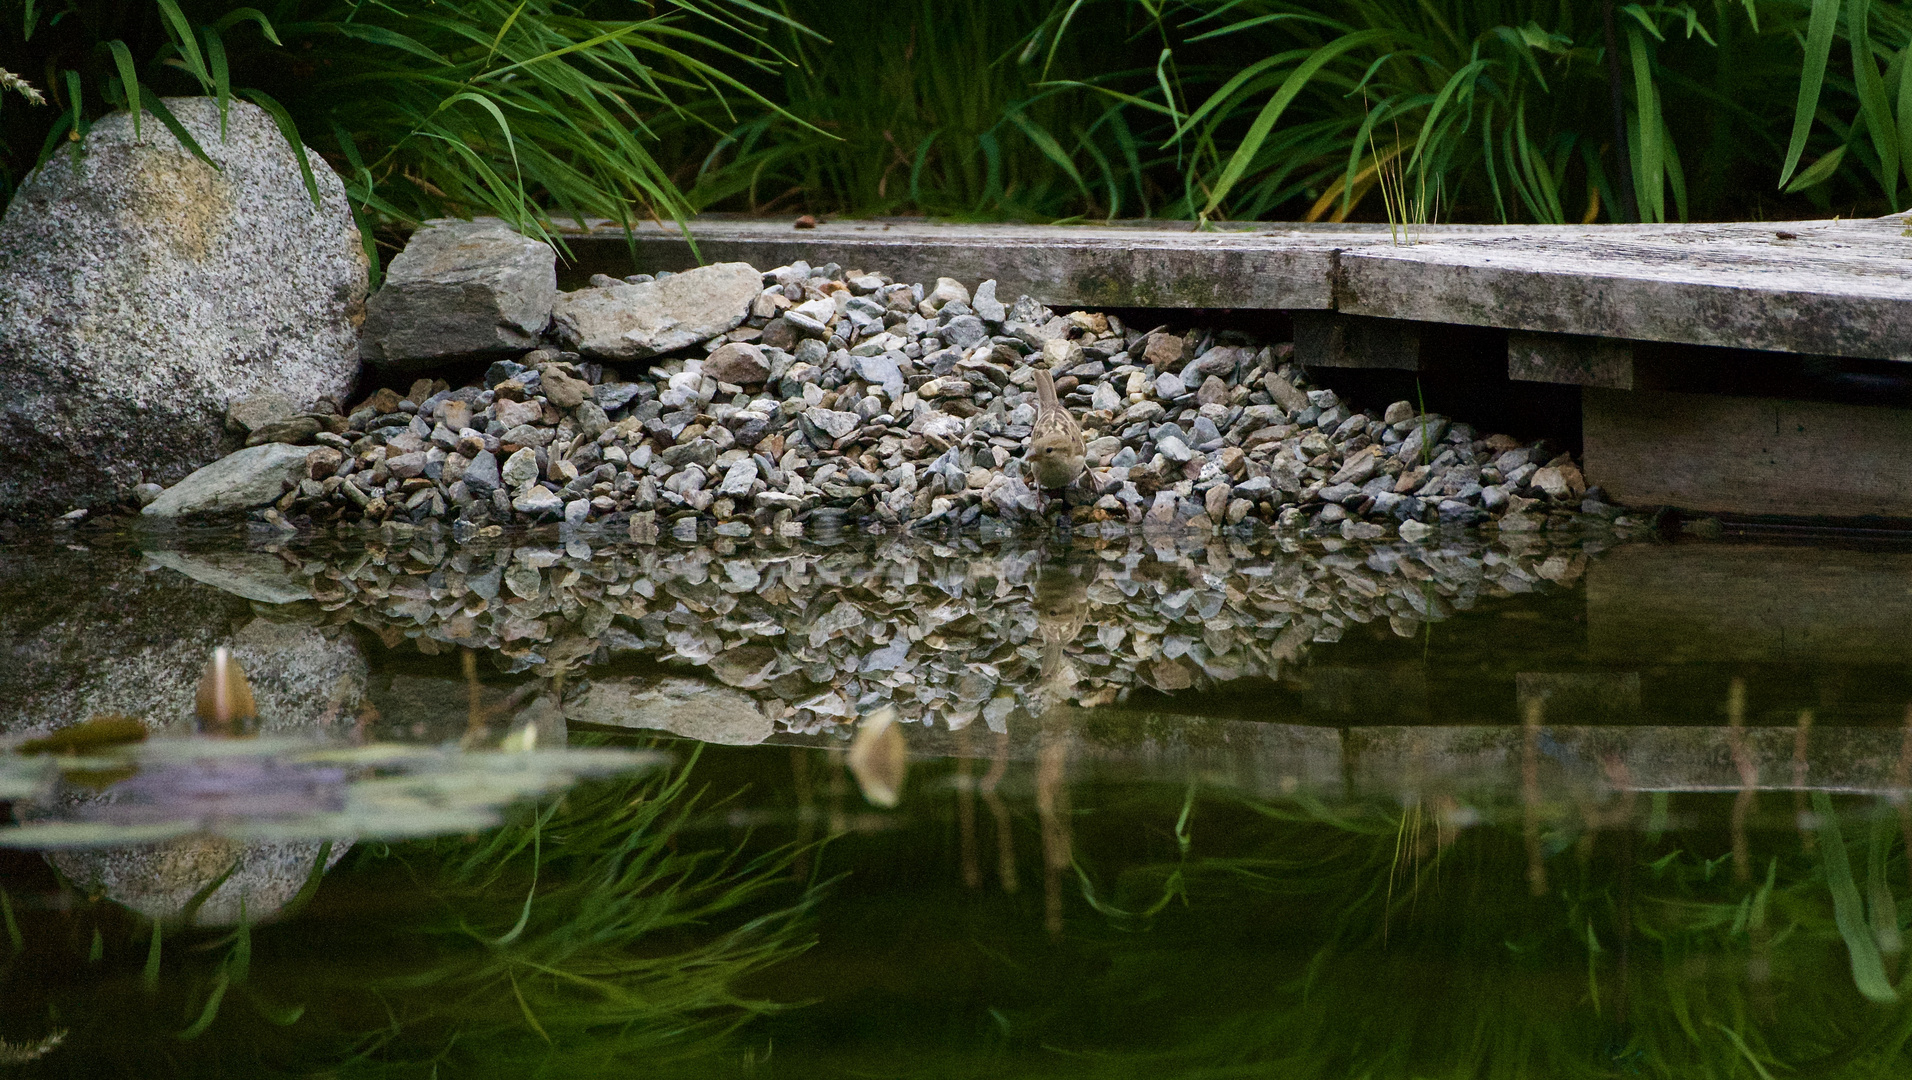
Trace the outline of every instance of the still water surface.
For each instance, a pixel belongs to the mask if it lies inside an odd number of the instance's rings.
[[[575,540],[173,541],[77,534],[0,551],[0,718],[10,745],[0,775],[11,816],[0,827],[0,1064],[23,1076],[1735,1077],[1912,1075],[1904,929],[1911,918],[1912,554],[1882,548],[1633,542],[1584,535],[1451,536],[1423,545],[1061,538],[1004,545],[855,538],[792,545],[606,546]],[[248,739],[195,733],[194,685],[221,646],[246,668],[260,720]],[[153,737],[61,755],[17,753],[27,740],[93,716],[138,717]]]

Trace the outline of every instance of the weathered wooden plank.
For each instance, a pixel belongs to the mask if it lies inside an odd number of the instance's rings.
[[[1763,515],[1912,518],[1912,410],[1788,400],[1589,388],[1583,394],[1583,445],[1586,476],[1622,505],[1668,505],[1702,512]]]
[[[1385,227],[1261,225],[1193,233],[1184,225],[1140,224],[1089,226],[944,225],[915,221],[852,221],[797,231],[788,223],[705,218],[692,225],[703,260],[740,259],[768,267],[800,258],[841,263],[922,281],[949,274],[971,282],[994,277],[1007,297],[1023,292],[1057,305],[1310,310],[1527,331],[1863,358],[1912,359],[1912,247],[1903,216],[1859,221],[1673,226],[1427,227],[1412,244],[1394,244]],[[582,269],[627,274],[635,265],[622,231],[595,228],[566,237]],[[688,242],[674,230],[648,223],[635,231],[636,267],[678,270],[694,262]]]
[[[1591,562],[1586,576],[1589,659],[1601,664],[1654,666],[1680,663],[1903,664],[1912,660],[1912,553],[1759,545],[1678,544],[1622,546]]]
[[[1441,236],[1417,245],[1367,246],[1343,251],[1339,263],[1335,306],[1343,312],[1534,331],[1839,356],[1912,360],[1912,240],[1904,237],[1905,219],[1894,217],[1862,221],[1616,228],[1531,229],[1518,234]]]
[[[1074,779],[1099,774],[1201,779],[1203,784],[1263,795],[1307,794],[1332,799],[1352,796],[1423,797],[1454,794],[1471,804],[1519,797],[1527,763],[1526,734],[1519,725],[1381,726],[1339,729],[1290,724],[1177,718],[1201,733],[1201,739],[1150,739],[1121,745],[1086,737],[1066,724],[1012,732],[1000,744],[992,734],[911,728],[905,731],[913,758],[1002,758],[1028,762],[1050,738],[1066,741]],[[1573,793],[1584,797],[1625,790],[1737,791],[1746,786],[1740,764],[1749,764],[1755,790],[1794,790],[1801,772],[1807,789],[1855,792],[1899,792],[1903,734],[1892,727],[1821,727],[1812,731],[1803,763],[1796,758],[1797,734],[1791,727],[1561,725],[1549,722],[1534,764],[1543,794],[1550,799]],[[834,736],[779,734],[770,740],[775,744],[840,749],[843,743]]]
[[[1005,225],[939,225],[922,222],[848,221],[797,231],[788,222],[706,219],[692,225],[701,262],[741,260],[766,268],[802,259],[814,265],[830,262],[928,284],[947,275],[972,285],[992,277],[1006,302],[1023,293],[1062,306],[1281,309],[1327,309],[1332,303],[1331,283],[1335,252],[1350,244],[1373,242],[1369,235],[1344,229],[1333,233],[1191,232],[1187,226],[1053,227]],[[634,231],[635,256],[621,231],[598,229],[565,237],[581,271],[614,274],[682,269],[699,263],[682,234],[650,223]]]
[[[1545,334],[1517,331],[1508,334],[1507,376],[1512,380],[1599,387],[1625,390],[1634,388],[1635,353],[1632,343],[1615,339],[1563,334]]]

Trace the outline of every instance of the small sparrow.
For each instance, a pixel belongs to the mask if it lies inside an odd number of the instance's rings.
[[[1039,405],[1032,429],[1030,447],[1025,457],[1037,486],[1048,491],[1066,488],[1083,473],[1085,465],[1085,441],[1078,423],[1059,400],[1049,371],[1039,368],[1034,371]]]

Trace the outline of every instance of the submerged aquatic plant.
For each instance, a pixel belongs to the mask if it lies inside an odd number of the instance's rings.
[[[685,821],[700,808],[686,769],[671,774],[593,783],[523,811],[504,827],[479,835],[366,846],[322,882],[316,872],[291,906],[299,915],[268,926],[247,920],[218,934],[140,920],[132,925],[110,905],[84,902],[64,912],[39,905],[21,912],[12,962],[1,975],[19,1019],[51,1011],[72,1031],[59,1053],[64,1067],[77,1074],[152,1075],[188,1039],[195,1067],[254,1075],[585,1075],[636,1067],[663,1076],[726,1049],[728,1032],[774,1005],[739,988],[744,978],[802,952],[808,897],[789,881],[790,849],[746,857],[722,850],[696,850],[682,837]],[[9,928],[15,928],[13,899],[0,892]]]

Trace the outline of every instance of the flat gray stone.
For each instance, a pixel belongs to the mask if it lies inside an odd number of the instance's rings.
[[[141,511],[144,516],[155,518],[175,518],[195,515],[231,513],[247,510],[274,501],[283,494],[288,482],[295,483],[305,476],[307,459],[315,448],[278,443],[267,443],[242,449],[196,471],[168,489]]]
[[[747,457],[734,462],[728,469],[718,489],[719,495],[735,497],[747,496],[753,484],[758,478],[758,471],[753,460]]]
[[[887,352],[872,356],[855,357],[857,375],[865,381],[882,386],[892,402],[900,398],[906,389],[906,381],[901,373],[897,353]]]
[[[485,449],[474,456],[468,464],[462,477],[463,481],[472,493],[481,496],[486,496],[501,486],[502,480],[499,465],[494,454]],[[535,454],[532,461],[535,469]]]
[[[564,714],[568,722],[613,727],[661,730],[699,741],[731,745],[753,745],[761,743],[774,731],[774,723],[751,697],[730,687],[699,679],[676,677],[595,679],[583,694],[565,703]],[[725,664],[725,674],[737,675],[737,665]]]
[[[559,495],[540,485],[532,485],[512,501],[512,508],[519,513],[537,516],[562,512],[564,504]]]
[[[625,361],[643,359],[704,342],[739,326],[762,287],[760,273],[746,263],[732,262],[699,267],[658,282],[590,288],[559,294],[552,313],[558,338],[568,347],[595,358]]]
[[[548,244],[525,237],[499,222],[438,220],[414,232],[403,251],[390,262],[382,288],[370,298],[360,343],[361,356],[369,363],[395,373],[423,370],[448,357],[520,352],[535,347],[550,318],[556,296],[555,253]]]
[[[316,210],[289,145],[267,113],[245,101],[231,101],[227,134],[221,138],[217,103],[209,98],[178,98],[166,103],[220,168],[215,171],[186,151],[155,118],[145,118],[136,142],[130,115],[114,114],[97,121],[75,153],[64,148],[26,178],[0,222],[0,348],[8,374],[0,383],[0,512],[56,512],[117,502],[144,481],[170,485],[225,452],[227,407],[237,399],[276,393],[307,410],[321,397],[344,398],[358,376],[358,327],[365,305],[366,262],[341,182],[315,151],[308,154],[322,199]]]
[[[161,548],[148,551],[146,557],[156,564],[233,595],[268,604],[281,605],[313,598],[308,584],[282,560],[268,553],[236,550],[182,551]]]
[[[834,439],[841,439],[856,430],[861,420],[856,413],[831,410],[813,406],[802,414],[803,418]]]

